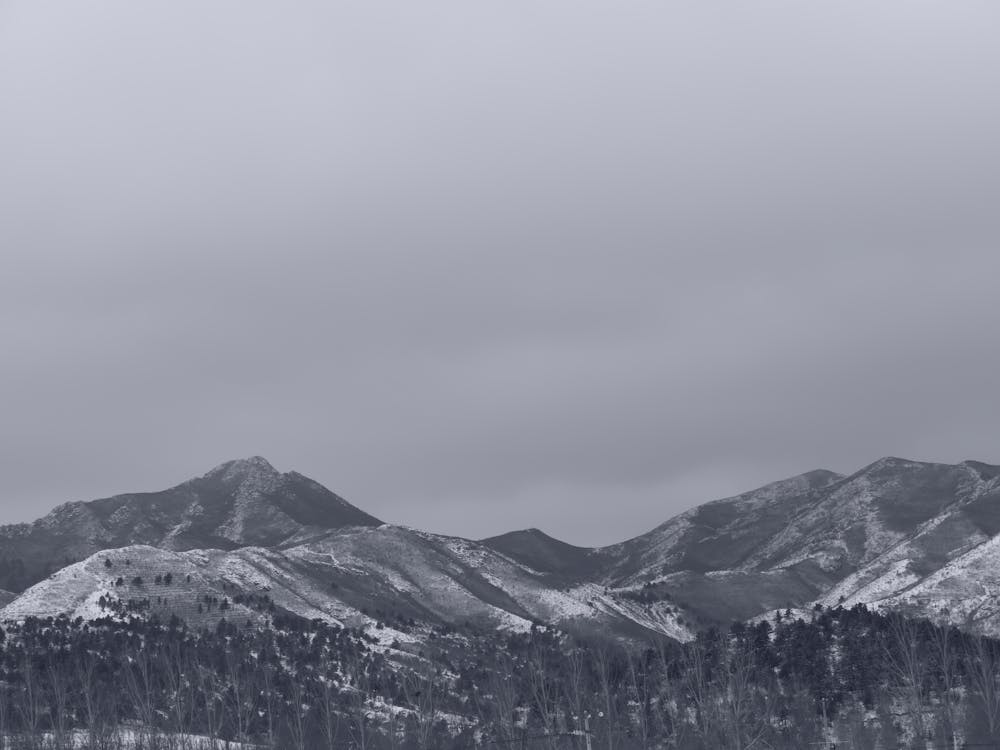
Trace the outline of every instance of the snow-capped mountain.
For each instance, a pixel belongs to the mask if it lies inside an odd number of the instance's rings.
[[[261,456],[223,463],[202,476],[163,491],[123,495],[91,501],[66,503],[35,523],[0,526],[0,587],[18,591],[71,562],[81,560],[101,550],[142,543],[168,550],[231,549],[250,545],[275,546],[299,535],[344,527],[379,525],[380,521],[355,507],[316,482],[296,472],[279,473]]]
[[[884,458],[849,476],[818,470],[697,507],[632,540],[602,548],[578,548],[531,528],[476,542],[381,523],[300,474],[280,474],[261,458],[227,463],[170,491],[66,505],[31,526],[0,528],[0,557],[44,539],[67,540],[60,546],[84,558],[38,583],[0,611],[0,619],[64,613],[87,617],[133,610],[212,621],[222,616],[256,618],[282,611],[354,625],[407,621],[465,623],[522,630],[535,621],[626,636],[653,632],[685,640],[701,625],[751,618],[777,608],[856,603],[902,608],[997,633],[1000,627],[1000,467],[974,462],[948,465]]]

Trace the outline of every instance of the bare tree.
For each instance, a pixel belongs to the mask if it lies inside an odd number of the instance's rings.
[[[19,664],[19,670],[21,678],[21,684],[16,703],[16,709],[20,719],[21,726],[27,736],[28,741],[32,746],[36,746],[40,743],[42,725],[48,709],[45,704],[43,686],[40,673],[36,666],[34,656],[26,645],[22,647]]]
[[[692,643],[685,649],[684,666],[686,691],[694,709],[697,729],[706,747],[733,750],[751,750],[764,746],[773,718],[773,686],[758,685],[755,681],[756,666],[753,652],[744,643],[727,644],[720,638],[713,653],[704,643]]]
[[[307,717],[310,710],[306,688],[302,685],[302,680],[293,678],[289,687],[286,703],[285,720],[291,745],[296,750],[307,750]]]
[[[532,703],[541,720],[544,737],[543,742],[554,749],[559,728],[558,722],[559,718],[558,704],[559,688],[553,674],[554,670],[546,657],[547,653],[542,645],[534,644],[531,649],[529,662],[527,666],[528,685],[532,698]]]
[[[248,739],[249,727],[257,709],[259,694],[254,688],[251,672],[238,648],[229,643],[224,653],[226,688],[225,694],[227,699],[228,712],[234,723],[237,741],[243,742]]]
[[[980,636],[967,640],[966,662],[970,684],[977,703],[981,710],[990,742],[1000,742],[1000,652],[996,642]]]
[[[388,743],[390,750],[395,750],[400,746],[401,734],[405,740],[405,726],[400,720],[400,713],[396,710],[396,706],[390,704],[387,707],[387,715],[383,726],[386,734]]]
[[[585,746],[590,740],[586,735],[588,723],[587,717],[590,712],[591,705],[587,652],[582,646],[575,646],[568,651],[564,660],[566,671],[562,681],[565,698],[574,726],[573,731],[584,739]]]
[[[617,726],[615,697],[617,693],[618,680],[615,672],[616,668],[615,655],[610,644],[602,641],[592,645],[591,651],[601,699],[602,710],[598,713],[606,735],[606,745],[609,750],[614,750],[615,730]]]
[[[357,655],[345,665],[351,686],[346,692],[350,709],[351,727],[351,735],[358,750],[366,750],[369,746],[369,740],[371,719],[368,703],[368,697],[370,689],[370,680],[361,657]]]
[[[634,718],[635,728],[642,747],[649,747],[651,737],[651,719],[653,694],[650,670],[650,661],[644,653],[629,649],[626,653],[627,676],[630,696],[635,703],[636,707]]]
[[[371,717],[366,694],[360,689],[355,687],[348,692],[349,700],[351,724],[351,735],[358,750],[368,750],[371,726]]]
[[[49,654],[46,666],[46,674],[50,697],[50,703],[51,727],[54,735],[53,739],[58,747],[62,747],[67,743],[68,735],[70,677],[65,654],[61,651],[56,651]]]
[[[933,629],[932,648],[932,663],[936,669],[939,689],[939,699],[938,704],[940,716],[939,725],[944,734],[942,738],[943,744],[953,750],[958,750],[960,743],[960,715],[961,711],[958,640],[961,636],[945,622]]]
[[[196,707],[193,681],[194,673],[194,666],[184,652],[179,643],[174,642],[161,653],[160,668],[165,688],[171,730],[180,738],[190,734],[194,724]]]
[[[774,686],[770,684],[759,684],[757,680],[758,674],[755,654],[747,644],[735,643],[730,648],[727,668],[722,671],[726,709],[722,715],[727,719],[733,750],[751,750],[765,745],[766,736],[772,727]]]
[[[156,690],[157,666],[147,644],[140,643],[128,651],[123,671],[123,680],[125,689],[135,717],[139,723],[138,733],[140,738],[149,738],[154,734],[156,723]]]
[[[214,744],[220,735],[224,719],[224,711],[225,697],[217,675],[214,670],[202,664],[197,664],[195,670],[195,678],[201,700],[201,707],[205,730],[210,741]]]
[[[267,747],[273,748],[277,745],[275,739],[277,729],[275,722],[280,701],[276,686],[276,670],[273,665],[263,660],[258,660],[257,687],[259,709],[257,714],[265,720],[265,725],[267,741]]]
[[[339,690],[335,675],[336,670],[326,657],[317,680],[315,702],[318,706],[322,731],[328,750],[333,750],[339,736],[341,716],[338,706]]]
[[[74,662],[74,669],[79,695],[79,699],[83,709],[83,720],[86,727],[88,747],[94,750],[98,747],[99,737],[102,731],[103,719],[100,702],[100,688],[97,678],[97,673],[99,662],[97,655],[87,649],[76,655]]]
[[[696,641],[682,651],[681,666],[686,697],[692,708],[695,728],[704,745],[711,746],[722,723],[719,715],[721,711],[719,691],[713,680],[713,673],[718,667],[713,661],[706,645]]]
[[[901,615],[895,614],[889,617],[889,640],[884,646],[886,660],[900,699],[904,706],[915,742],[926,742],[927,726],[924,714],[927,702],[926,682],[927,674],[928,656],[920,639],[920,633],[916,622]]]
[[[483,689],[474,685],[474,698],[481,725],[488,730],[496,744],[506,747],[515,745],[517,731],[515,717],[518,700],[518,692],[515,676],[516,672],[514,662],[508,654],[500,652],[488,673]]]
[[[7,750],[8,744],[7,740],[9,729],[9,704],[10,694],[9,686],[0,678],[0,750]]]
[[[661,638],[656,641],[656,658],[658,678],[656,685],[656,705],[657,709],[653,715],[657,728],[657,733],[664,738],[668,746],[679,747],[688,724],[685,720],[681,689],[678,682],[672,679],[672,648],[666,639]]]
[[[423,660],[418,669],[405,671],[402,676],[402,686],[404,695],[407,702],[411,707],[416,720],[416,736],[419,748],[423,750],[429,750],[432,746],[434,724],[437,718],[437,689],[433,664],[430,660]]]

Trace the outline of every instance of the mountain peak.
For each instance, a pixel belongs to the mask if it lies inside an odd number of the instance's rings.
[[[263,456],[255,455],[247,458],[235,459],[220,464],[208,472],[205,476],[211,476],[226,475],[231,476],[253,474],[279,475],[279,473]]]
[[[206,480],[220,482],[227,487],[242,487],[247,491],[254,491],[258,493],[266,493],[275,489],[288,476],[276,470],[265,458],[258,456],[252,456],[248,458],[230,460],[217,466],[201,477],[190,481],[201,482]]]
[[[921,462],[894,456],[884,456],[861,470],[864,472],[880,469],[898,469],[929,465],[924,462]]]

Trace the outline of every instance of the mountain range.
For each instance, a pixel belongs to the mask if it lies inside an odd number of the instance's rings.
[[[468,623],[521,630],[538,623],[629,638],[656,633],[684,641],[703,626],[753,618],[778,609],[861,604],[905,610],[997,635],[1000,628],[1000,467],[973,461],[952,465],[884,458],[848,476],[819,469],[688,510],[637,538],[602,548],[576,547],[531,528],[477,541],[385,524],[298,472],[279,473],[262,457],[231,461],[169,490],[65,504],[35,523],[0,527],[0,588],[16,592],[12,601],[0,590],[0,620],[63,614],[86,617],[144,612],[210,622],[221,617],[260,619],[279,611],[371,629],[387,640],[411,637],[401,623]]]

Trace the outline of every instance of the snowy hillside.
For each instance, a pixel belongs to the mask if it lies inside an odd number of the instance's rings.
[[[375,528],[354,528],[333,532],[320,539],[281,550],[250,547],[231,551],[205,550],[174,552],[147,546],[133,546],[99,553],[84,561],[70,565],[37,584],[0,611],[0,621],[64,614],[91,619],[102,617],[157,614],[164,621],[174,614],[194,624],[215,622],[222,617],[237,621],[262,619],[281,611],[341,625],[363,627],[403,620],[430,623],[466,624],[525,631],[536,621],[572,628],[630,635],[653,632],[684,640],[692,635],[678,620],[679,613],[665,606],[645,606],[592,583],[563,589],[549,587],[542,575],[475,542],[386,525]]]
[[[849,476],[821,470],[777,482],[741,495],[701,505],[672,519],[648,533],[611,547],[587,550],[571,547],[536,531],[515,533],[484,541],[517,560],[538,561],[554,577],[577,584],[588,581],[611,587],[625,586],[645,592],[648,599],[667,597],[701,622],[747,619],[767,610],[823,603],[883,602],[887,607],[908,605],[931,614],[948,608],[953,622],[989,623],[992,603],[974,553],[967,566],[959,561],[1000,532],[1000,468],[972,461],[950,466],[885,457]],[[960,602],[973,589],[980,592],[978,602],[963,607]]]
[[[577,548],[532,528],[476,542],[380,523],[301,474],[280,474],[261,458],[227,463],[169,491],[63,506],[35,524],[0,529],[3,553],[30,553],[33,544],[70,556],[87,552],[83,561],[60,569],[0,610],[2,618],[68,613],[88,618],[141,612],[211,623],[221,617],[255,619],[283,611],[355,627],[406,622],[473,624],[522,631],[536,621],[585,632],[611,633],[624,637],[658,633],[685,641],[700,627],[754,617],[770,610],[858,602],[906,609],[1000,633],[1000,577],[993,562],[1000,558],[1000,468],[973,461],[949,466],[886,457],[849,476],[818,470],[694,508],[634,539],[604,548]]]
[[[256,457],[223,463],[202,476],[160,492],[130,494],[86,502],[66,503],[34,523],[0,527],[0,586],[17,592],[69,563],[86,558],[100,550],[142,544],[173,550],[206,549],[232,549],[249,545],[276,546],[296,536],[352,525],[379,525],[379,520],[365,513],[316,482],[295,472],[279,473],[264,458]]]

